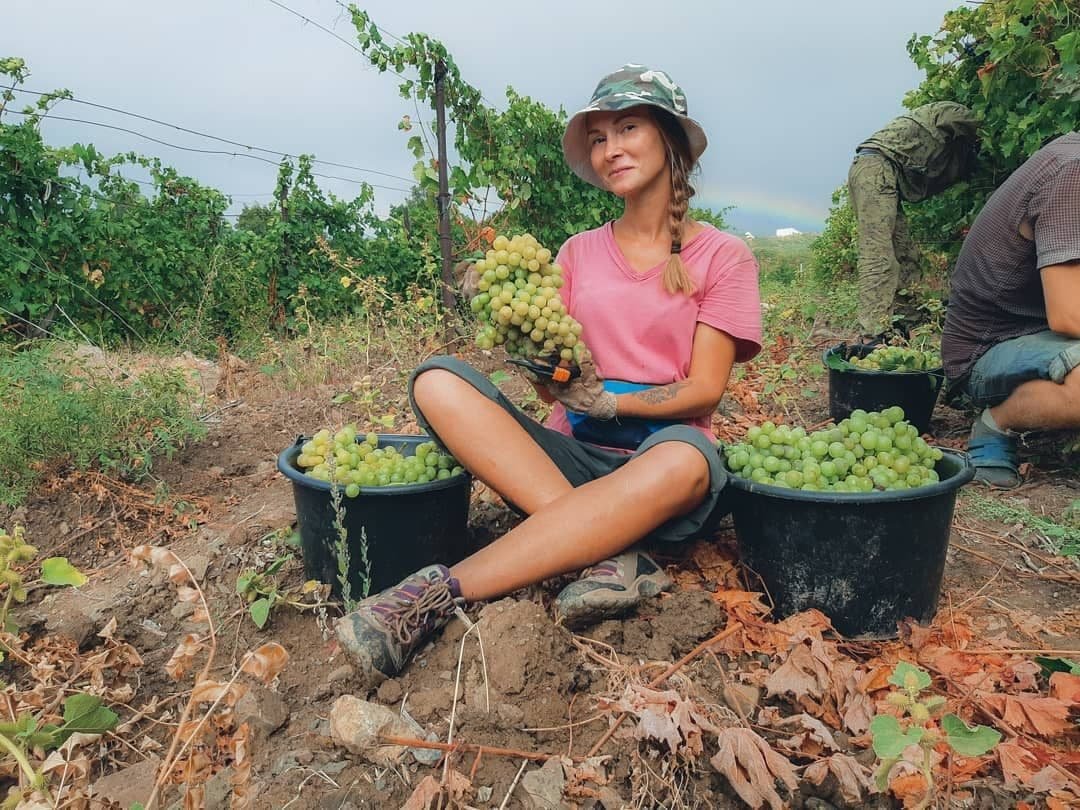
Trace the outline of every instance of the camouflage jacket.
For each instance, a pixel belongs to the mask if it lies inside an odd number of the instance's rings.
[[[858,148],[872,148],[881,152],[896,166],[900,193],[904,201],[915,202],[936,194],[969,174],[972,167],[976,144],[978,120],[969,109],[958,103],[943,101],[925,104],[898,117],[860,144]]]

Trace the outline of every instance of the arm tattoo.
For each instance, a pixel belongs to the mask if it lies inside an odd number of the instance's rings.
[[[631,394],[646,403],[653,404],[659,404],[671,401],[676,398],[680,391],[688,385],[690,381],[684,380],[667,385],[648,388]]]

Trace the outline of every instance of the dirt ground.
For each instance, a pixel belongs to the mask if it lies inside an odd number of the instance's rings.
[[[199,747],[189,782],[208,807],[229,807],[230,785],[239,785],[257,808],[362,808],[461,806],[488,808],[607,807],[791,807],[914,806],[926,786],[916,768],[901,763],[887,793],[869,793],[876,758],[867,731],[870,716],[887,711],[888,675],[899,659],[926,667],[953,712],[1002,732],[1000,751],[981,757],[935,757],[939,807],[1080,807],[1080,761],[1076,721],[1080,692],[1049,683],[1033,657],[1080,657],[1080,571],[1075,558],[1056,557],[1040,532],[999,520],[984,505],[1003,496],[973,486],[959,498],[936,621],[930,627],[906,626],[895,642],[843,640],[813,611],[781,621],[770,616],[759,587],[738,563],[737,539],[729,519],[717,536],[662,553],[678,587],[622,621],[608,621],[577,635],[554,623],[549,603],[561,584],[555,581],[467,611],[476,633],[456,619],[397,677],[370,694],[359,689],[329,627],[340,611],[335,605],[306,610],[278,604],[264,630],[257,629],[236,589],[237,576],[289,553],[277,586],[299,594],[304,578],[302,562],[286,543],[296,521],[290,483],[276,471],[275,457],[300,434],[355,419],[367,430],[378,415],[395,414],[394,431],[413,432],[400,374],[368,380],[378,398],[340,402],[347,378],[289,393],[256,369],[242,369],[216,385],[207,438],[154,467],[154,480],[130,484],[93,473],[59,472],[14,513],[0,514],[0,526],[22,525],[43,556],[65,555],[91,578],[78,592],[35,589],[18,614],[24,652],[51,650],[57,671],[26,673],[12,656],[3,664],[8,702],[57,687],[80,688],[90,661],[122,722],[122,731],[101,740],[84,781],[96,807],[124,807],[147,799],[206,650],[177,681],[165,673],[187,633],[205,638],[207,626],[166,577],[130,563],[131,551],[142,544],[169,549],[186,564],[204,591],[216,632],[216,654],[208,675],[224,683],[246,662],[245,653],[273,640],[285,648],[289,661],[268,686],[251,681],[243,699],[223,699],[224,719],[210,724],[218,738]],[[377,764],[336,744],[329,732],[336,699],[350,694],[408,714],[427,740],[513,750],[510,754],[462,748],[448,756],[416,750],[397,762]],[[1027,483],[1007,497],[1010,505],[1057,520],[1080,498],[1080,474],[1051,444],[1031,447]],[[470,542],[482,546],[518,519],[480,484],[474,485]],[[940,444],[962,446],[966,415],[939,405],[932,428]],[[743,747],[736,763],[720,761],[718,739],[744,742],[751,737],[768,742],[781,762]],[[736,396],[725,402],[717,427],[736,425],[747,401]],[[807,425],[827,418],[824,395],[799,412]],[[220,743],[247,723],[246,753]],[[520,402],[526,397],[521,381],[509,374],[500,384]],[[172,785],[165,806],[179,806],[185,789]],[[496,360],[474,356],[488,373],[502,367]],[[609,739],[602,739],[623,712],[628,715]]]

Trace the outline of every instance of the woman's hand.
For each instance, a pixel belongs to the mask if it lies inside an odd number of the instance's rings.
[[[460,280],[460,292],[465,303],[468,303],[479,293],[478,284],[482,275],[476,270],[474,263],[469,262],[464,269],[464,272]]]
[[[601,379],[597,373],[590,353],[584,348],[578,364],[581,372],[579,376],[566,383],[550,382],[547,387],[550,393],[569,410],[602,420],[610,420],[616,416],[617,406],[615,394],[605,390]]]

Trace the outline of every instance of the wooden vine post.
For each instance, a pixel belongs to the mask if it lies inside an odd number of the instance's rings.
[[[448,186],[445,93],[446,64],[443,59],[436,60],[434,75],[438,160],[438,186],[437,205],[439,218],[438,229],[442,264],[441,268],[442,290],[441,298],[443,310],[451,331],[455,334],[459,334],[457,323],[454,317],[456,298],[453,281],[450,218],[450,198]]]

